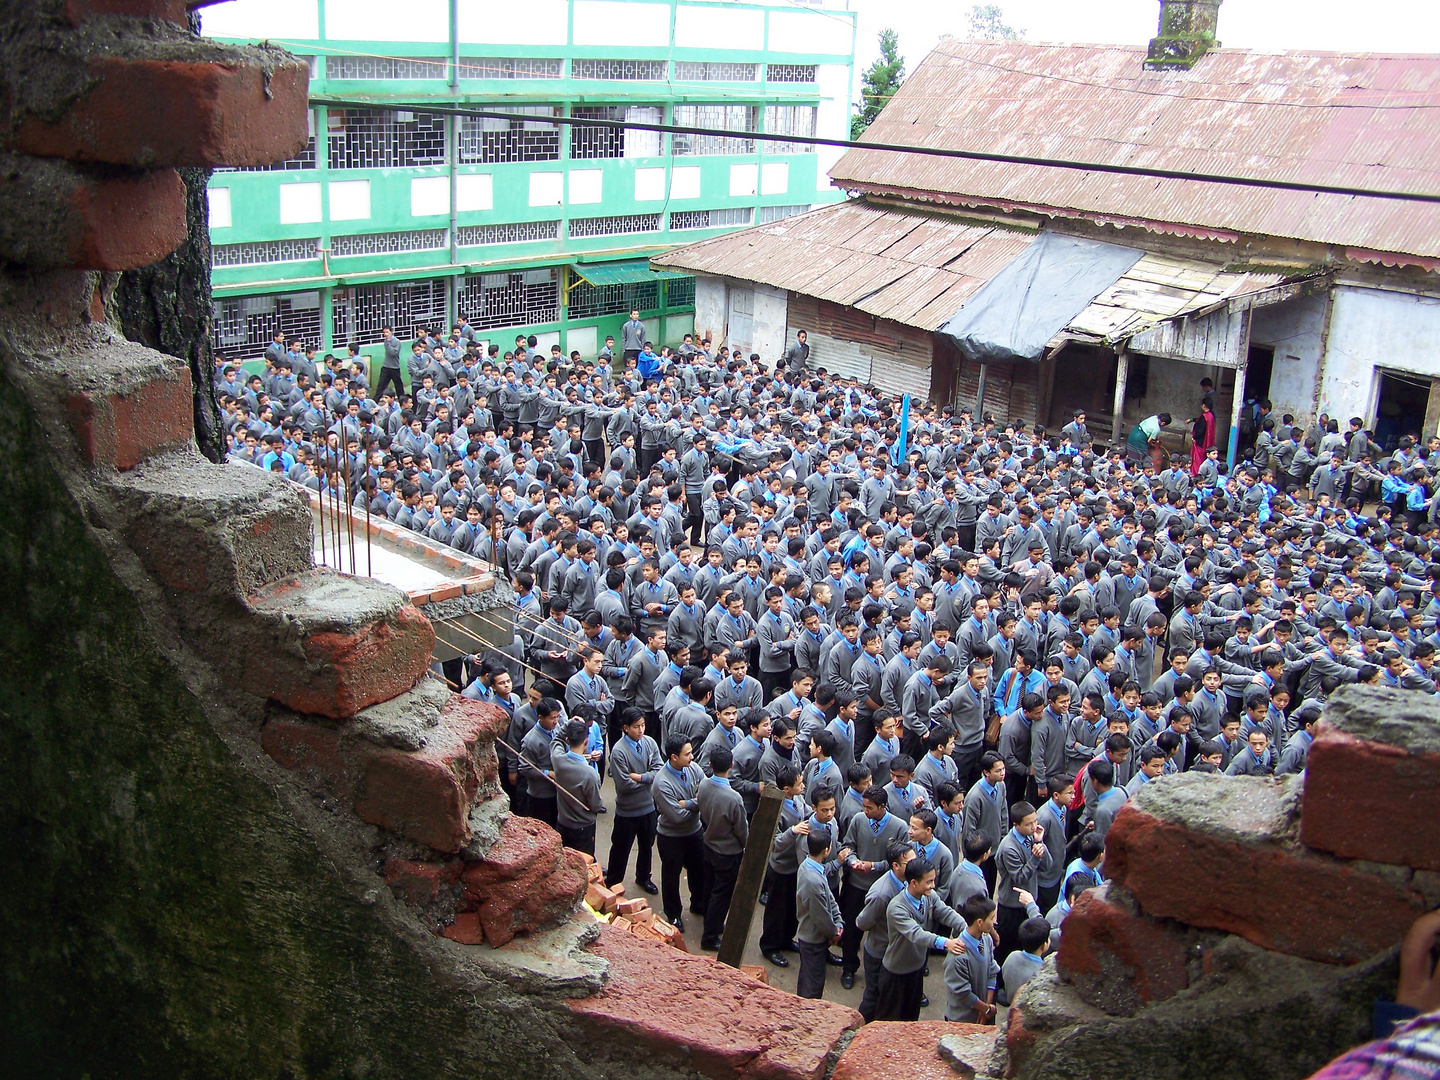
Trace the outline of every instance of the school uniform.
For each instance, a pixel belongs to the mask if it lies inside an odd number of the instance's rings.
[[[812,858],[806,858],[798,867],[795,904],[797,925],[796,940],[799,946],[800,960],[796,993],[803,998],[822,998],[824,992],[830,943],[842,931],[842,919],[824,867]]]
[[[997,987],[1001,970],[995,958],[993,939],[987,933],[976,937],[966,930],[959,935],[965,946],[965,952],[947,955],[945,962],[945,978],[947,993],[946,1020],[953,1022],[976,1022],[975,1003],[986,1001]]]
[[[558,829],[564,846],[594,857],[597,815],[603,805],[598,772],[585,757],[568,749],[557,746],[553,758],[554,776],[557,783],[568,795],[557,793],[557,819]]]
[[[963,917],[932,893],[919,898],[912,896],[907,888],[896,895],[887,905],[886,914],[888,939],[882,963],[875,1020],[917,1020],[924,994],[923,972],[931,948],[942,948],[946,939],[938,931],[938,927],[947,926],[957,933],[964,931]]]
[[[795,900],[798,868],[800,859],[797,847],[802,838],[790,830],[809,816],[809,808],[802,796],[783,800],[767,866],[768,897],[759,945],[761,953],[767,955],[792,949],[798,925]]]
[[[976,829],[984,833],[991,842],[992,851],[997,848],[1001,840],[1010,828],[1009,806],[1005,789],[991,784],[983,777],[966,793],[962,836]],[[984,874],[992,892],[996,881],[995,862],[993,858],[983,864]]]
[[[1013,1004],[1020,990],[1043,966],[1043,957],[1020,950],[1011,953],[1001,968],[1000,981],[1004,991],[1004,1003]]]
[[[1042,853],[1038,858],[1033,851],[1033,841],[1020,835],[1013,827],[996,846],[993,861],[997,864],[998,880],[997,904],[999,908],[997,927],[1000,937],[998,954],[1002,960],[1019,946],[1018,931],[1026,916],[1026,911],[1017,894],[1017,890],[1023,890],[1034,896],[1039,890],[1038,878],[1040,873],[1052,867],[1053,859],[1049,848],[1042,844]]]
[[[871,771],[872,783],[883,788],[890,783],[890,761],[902,751],[898,736],[889,741],[876,737],[867,748],[861,760]]]
[[[710,777],[700,783],[697,797],[703,828],[704,856],[709,869],[710,891],[705,908],[702,947],[713,946],[718,949],[723,932],[737,875],[748,837],[748,822],[742,797],[731,785],[727,778]]]
[[[661,862],[661,896],[666,918],[673,924],[679,924],[681,917],[680,877],[683,870],[688,876],[690,889],[690,912],[704,915],[707,896],[707,872],[705,864],[701,822],[697,799],[699,785],[705,780],[703,770],[693,763],[680,771],[667,763],[660,770],[651,786],[657,815],[657,841]]]
[[[846,932],[841,941],[842,974],[854,974],[860,966],[860,929],[857,920],[872,886],[887,873],[887,850],[892,843],[908,841],[908,820],[888,812],[876,822],[861,813],[852,818],[844,832],[840,847],[851,851],[845,860],[846,878],[840,894],[840,904]],[[874,863],[871,870],[859,870],[855,864],[860,862]]]
[[[606,882],[613,885],[624,881],[632,843],[638,842],[635,869],[635,883],[643,885],[652,881],[652,853],[655,841],[658,816],[652,793],[652,785],[664,761],[654,740],[646,734],[637,743],[624,735],[612,745],[607,769],[616,789],[616,804]],[[640,774],[640,781],[631,780],[631,773]]]
[[[907,887],[892,871],[888,870],[865,891],[862,907],[855,920],[856,930],[865,932],[861,952],[865,983],[859,1008],[862,1018],[868,1023],[874,1019],[878,1000],[884,955],[888,945],[888,924],[886,913],[890,901]],[[851,932],[847,924],[846,935]],[[842,947],[846,940],[842,936]]]

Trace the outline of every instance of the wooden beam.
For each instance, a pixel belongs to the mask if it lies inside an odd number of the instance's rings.
[[[749,936],[763,883],[784,796],[778,786],[762,785],[758,807],[749,824],[749,836],[738,873],[717,958],[721,963],[739,968]]]

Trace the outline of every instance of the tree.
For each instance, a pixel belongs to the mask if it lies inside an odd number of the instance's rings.
[[[1022,39],[1025,34],[1024,30],[1017,30],[1005,23],[1003,9],[997,4],[975,4],[967,17],[971,39],[1012,41]]]
[[[862,91],[857,114],[851,118],[851,139],[857,139],[876,118],[890,99],[899,90],[904,78],[904,59],[898,54],[898,36],[894,30],[887,28],[879,34],[880,58],[874,61],[862,76]]]

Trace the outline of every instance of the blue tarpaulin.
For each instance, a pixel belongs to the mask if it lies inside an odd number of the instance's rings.
[[[937,332],[953,340],[965,359],[982,363],[1018,359],[1039,360],[1048,342],[1141,258],[1144,252],[1125,247],[1051,233],[1042,233],[1030,246],[976,292]]]

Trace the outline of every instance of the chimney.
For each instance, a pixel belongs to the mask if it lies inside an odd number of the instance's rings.
[[[1218,45],[1216,37],[1218,10],[1222,0],[1161,0],[1161,9],[1157,36],[1150,41],[1145,67],[1151,70],[1188,70],[1210,49]]]

